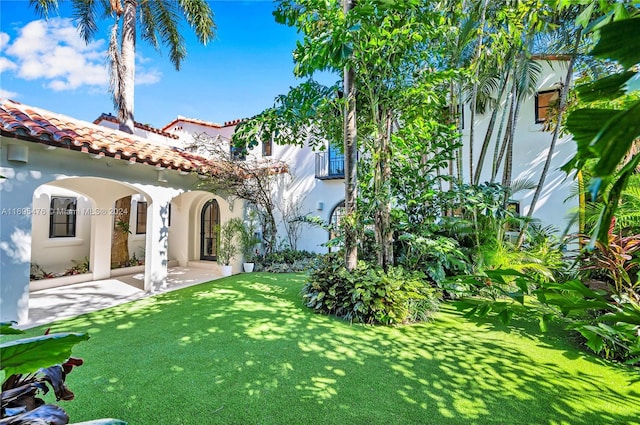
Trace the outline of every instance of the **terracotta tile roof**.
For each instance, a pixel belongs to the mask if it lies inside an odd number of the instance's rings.
[[[224,124],[220,124],[203,120],[185,117],[180,115],[160,130],[164,132],[169,130],[179,122],[182,122],[195,124],[213,128],[221,129],[221,128],[233,126],[244,120],[245,119],[238,119],[230,121],[225,122]]]
[[[140,137],[38,108],[22,104],[18,102],[6,99],[0,99],[0,134],[4,136],[97,155],[173,169],[192,171],[204,168],[211,169],[214,164],[205,158],[190,153],[180,149],[156,145]]]
[[[161,130],[138,122],[134,122],[135,127],[145,131],[153,133],[158,134],[165,137],[175,139],[179,139],[179,136]],[[98,118],[93,121],[94,124],[98,124],[102,121],[108,121],[114,123],[119,123],[117,117],[111,114],[102,113]]]

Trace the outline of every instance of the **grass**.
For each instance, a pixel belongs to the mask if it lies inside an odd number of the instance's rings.
[[[76,346],[74,353],[86,361],[68,377],[68,384],[76,394],[76,400],[62,403],[74,422],[102,417],[115,417],[128,421],[130,425],[153,424],[549,424],[640,424],[640,386],[637,369],[611,364],[571,346],[558,330],[540,336],[535,323],[520,321],[506,329],[493,320],[470,321],[448,306],[429,323],[400,327],[378,327],[351,325],[338,319],[314,314],[301,304],[299,293],[304,277],[300,275],[243,274],[115,307],[53,324],[52,331],[87,331],[92,339]],[[42,334],[43,328],[35,328],[28,335]]]

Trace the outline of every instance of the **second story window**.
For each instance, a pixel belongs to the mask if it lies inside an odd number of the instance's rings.
[[[136,234],[146,234],[147,212],[147,202],[138,202],[136,210]]]
[[[559,98],[559,90],[550,90],[548,91],[541,91],[536,93],[535,100],[535,123],[539,124],[547,121],[548,116],[549,112],[549,108],[558,102]]]
[[[50,229],[49,238],[68,237],[76,237],[76,219],[77,199],[73,197],[52,197],[50,207]]]
[[[329,151],[329,175],[344,175],[344,155],[339,148],[333,146],[329,146],[328,153]]]

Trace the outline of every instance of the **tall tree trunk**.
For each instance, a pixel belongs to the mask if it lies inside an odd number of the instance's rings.
[[[374,169],[374,195],[376,204],[376,208],[374,214],[374,228],[375,236],[378,247],[377,257],[379,266],[386,270],[393,264],[393,234],[391,226],[391,195],[390,191],[391,173],[390,163],[391,157],[390,141],[391,133],[391,111],[381,108],[380,118],[378,121],[377,152],[373,155],[377,157]]]
[[[512,100],[511,90],[509,90],[509,94],[506,101],[505,100],[505,105],[502,111],[500,123],[496,137],[493,155],[492,168],[491,177],[490,182],[495,182],[499,169],[500,164],[501,150],[501,140],[505,122],[511,110],[511,98]]]
[[[520,94],[516,84],[514,92],[514,97],[515,101],[513,114],[511,118],[508,134],[508,142],[506,146],[506,154],[504,172],[502,181],[502,185],[507,188],[511,186],[513,170],[513,147],[517,122],[521,103],[519,100]],[[504,200],[505,207],[508,200],[508,193]]]
[[[111,248],[111,263],[113,266],[120,267],[129,260],[129,256],[128,243],[130,231],[129,228],[130,222],[131,196],[127,196],[117,200],[115,203],[114,209],[117,213],[114,217],[114,228],[112,233]]]
[[[538,200],[542,191],[550,166],[559,135],[564,111],[566,107],[568,91],[572,82],[572,77],[576,54],[578,50],[582,32],[578,30],[573,52],[569,61],[564,83],[561,90],[558,111],[557,122],[553,132],[548,154],[545,160],[542,172],[527,213],[527,219],[523,224],[519,234],[516,246],[520,248],[524,240],[529,221],[532,217]]]
[[[119,129],[130,134],[134,134],[134,95],[135,73],[135,54],[136,32],[136,18],[137,0],[125,0],[124,7],[121,46],[121,60],[122,66],[121,73],[119,77],[123,79],[120,85],[122,92],[120,95],[120,100],[118,114],[120,124]]]
[[[477,106],[478,84],[480,65],[480,59],[482,51],[486,11],[488,3],[488,0],[483,0],[481,7],[481,14],[479,26],[476,50],[474,60],[474,76],[470,108],[469,141],[469,182],[474,185],[474,153],[475,119]]]
[[[501,78],[501,80],[497,102],[497,103],[492,112],[490,119],[481,148],[474,176],[472,182],[475,185],[479,184],[480,179],[483,169],[485,158],[491,141],[502,99],[502,94],[506,88],[508,79],[505,72]]]
[[[356,269],[358,258],[356,223],[357,177],[357,138],[356,115],[356,89],[354,79],[354,72],[349,63],[344,69],[344,90],[346,103],[344,117],[344,145],[345,167],[345,213],[346,217],[344,230],[345,267],[349,270]],[[343,0],[343,8],[345,16],[354,7],[354,0]]]

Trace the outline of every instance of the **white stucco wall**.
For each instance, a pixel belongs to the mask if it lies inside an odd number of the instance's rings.
[[[68,189],[47,185],[39,186],[33,196],[33,207],[31,235],[31,262],[38,265],[45,271],[50,273],[61,274],[74,265],[73,260],[80,262],[90,255],[91,222],[92,216],[85,213],[91,210],[92,204],[88,198]],[[75,237],[50,237],[50,206],[52,197],[75,197],[77,201],[76,228]]]
[[[569,135],[560,136],[554,151],[549,171],[540,197],[533,215],[545,225],[553,225],[559,232],[564,231],[567,225],[567,215],[570,210],[578,205],[577,198],[569,199],[574,182],[572,176],[568,176],[559,168],[571,158],[577,148]],[[513,146],[513,181],[520,179],[527,179],[537,184],[552,140],[552,132],[543,131],[543,124],[535,124],[535,95],[528,96],[521,106],[516,128],[516,134]],[[543,68],[537,87],[537,91],[557,89],[560,82],[564,82],[567,68],[565,62],[553,60],[554,61],[537,61]],[[474,171],[476,166],[490,117],[490,111],[476,117],[474,141]],[[464,181],[469,182],[469,143],[470,111],[467,104],[464,114],[465,126],[463,133],[463,169]],[[520,202],[520,214],[527,215],[535,190],[528,190],[514,194],[513,199]],[[486,156],[480,182],[490,181],[494,147],[493,142]],[[497,182],[501,182],[502,168],[498,172]],[[497,132],[500,114],[494,131]]]

